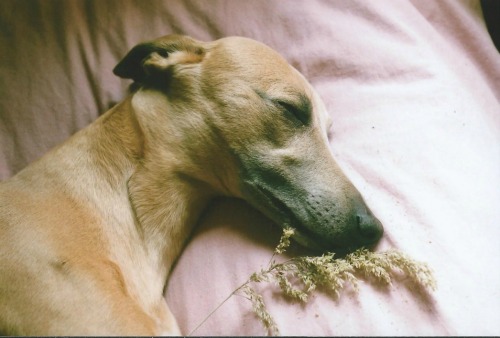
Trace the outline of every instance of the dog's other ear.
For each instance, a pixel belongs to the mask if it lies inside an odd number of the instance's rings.
[[[134,47],[117,65],[113,70],[114,74],[122,78],[132,79],[136,82],[143,83],[157,79],[162,75],[171,70],[170,68],[175,65],[200,62],[203,58],[205,54],[205,50],[200,42],[186,36],[178,35],[169,35],[158,39],[140,44]]]

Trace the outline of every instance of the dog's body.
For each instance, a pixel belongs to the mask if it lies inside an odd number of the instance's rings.
[[[0,332],[6,334],[33,335],[154,335],[179,333],[179,329],[163,298],[164,286],[171,266],[181,250],[201,212],[213,197],[223,195],[243,198],[281,225],[295,226],[299,234],[298,241],[308,246],[331,249],[373,244],[381,235],[382,227],[366,208],[360,195],[342,173],[329,153],[326,131],[328,127],[326,112],[320,100],[306,80],[277,54],[262,44],[243,38],[225,38],[208,44],[180,36],[169,36],[135,47],[114,70],[117,75],[135,80],[141,86],[135,93],[83,130],[11,179],[0,184]]]

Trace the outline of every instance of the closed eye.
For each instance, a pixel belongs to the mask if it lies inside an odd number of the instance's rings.
[[[291,117],[297,120],[301,125],[306,126],[310,125],[311,119],[311,104],[308,98],[304,96],[300,96],[300,101],[293,103],[287,100],[288,101],[277,99],[274,100],[275,104],[282,108],[285,112],[287,114],[291,115]]]

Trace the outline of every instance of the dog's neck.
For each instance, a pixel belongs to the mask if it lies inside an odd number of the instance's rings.
[[[149,251],[158,262],[154,262],[158,269],[164,269],[168,272],[181,251],[185,242],[192,230],[201,213],[213,195],[210,189],[200,182],[194,181],[188,177],[184,177],[178,173],[165,171],[161,176],[157,174],[156,164],[146,163],[139,166],[128,182],[128,189],[131,203],[137,219],[142,238]]]
[[[196,221],[214,193],[208,185],[188,175],[184,175],[177,165],[178,161],[166,146],[163,150],[160,141],[137,115],[132,103],[132,96],[97,121],[92,142],[99,155],[96,159],[101,177],[112,186],[112,191],[121,191],[127,194],[133,215],[137,236],[133,240],[139,239],[153,268],[161,274],[161,278],[166,279],[172,265],[178,256]],[[126,235],[116,239],[117,243],[130,240]],[[113,163],[108,162],[113,158]]]

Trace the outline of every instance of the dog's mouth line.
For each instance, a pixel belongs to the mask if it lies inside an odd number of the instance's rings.
[[[258,185],[256,185],[252,191],[263,197],[268,201],[268,205],[263,207],[259,205],[258,209],[261,210],[266,214],[271,213],[278,213],[286,220],[285,222],[281,221],[281,227],[291,227],[295,229],[297,239],[303,239],[299,241],[304,245],[315,249],[326,250],[327,246],[323,239],[319,238],[319,235],[314,233],[300,222],[294,212],[283,202],[267,189]]]

